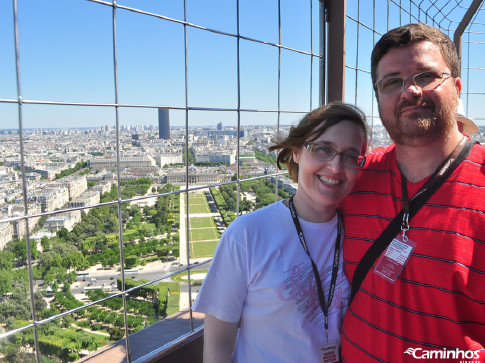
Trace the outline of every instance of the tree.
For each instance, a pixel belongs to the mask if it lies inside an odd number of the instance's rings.
[[[251,211],[253,207],[253,202],[252,202],[245,197],[244,197],[242,201],[240,203],[240,210],[245,211]]]
[[[14,253],[7,251],[0,251],[0,270],[10,270],[14,267],[15,263],[14,261],[15,257]]]
[[[6,362],[16,362],[31,363],[35,363],[35,356],[25,351],[23,348],[16,345],[12,344],[7,350],[5,355],[4,356]]]
[[[48,284],[54,282],[52,281],[56,280],[59,282],[64,282],[65,279],[67,274],[65,268],[63,267],[51,267],[46,273],[44,277],[44,282]]]
[[[64,226],[63,228],[57,231],[56,234],[58,237],[59,238],[65,240],[63,241],[67,241],[69,233],[69,232]]]
[[[116,319],[115,322],[115,326],[118,327],[123,327],[124,325],[124,316],[120,314],[119,314]]]
[[[71,252],[73,253],[66,254],[62,259],[62,264],[69,272],[71,268],[80,269],[86,266],[86,262],[84,256],[81,252]]]
[[[44,252],[49,250],[50,248],[50,240],[47,236],[43,236],[41,240],[41,245]]]
[[[136,265],[138,261],[138,257],[134,255],[130,255],[130,256],[125,257],[125,260],[126,268],[130,268]]]
[[[0,274],[0,294],[6,294],[7,292],[11,292],[13,288],[12,283],[12,275],[10,271],[2,271]]]
[[[263,194],[259,194],[256,198],[257,209],[258,208],[260,208],[275,202],[275,197],[274,193],[265,193]]]
[[[237,204],[235,200],[229,197],[226,200],[226,207],[228,210],[235,211],[237,206]]]
[[[58,292],[57,291],[59,287],[59,282],[58,284],[57,280],[54,280],[52,284],[52,289],[54,292]]]
[[[39,260],[39,268],[42,273],[43,277],[46,274],[49,269],[54,268],[58,268],[62,266],[62,259],[59,253],[55,251],[49,251],[42,253]]]
[[[78,252],[78,249],[74,245],[67,243],[58,243],[53,246],[52,250],[60,254],[62,258],[63,257],[66,256],[66,255]]]
[[[74,271],[72,271],[68,274],[67,279],[68,283],[72,284],[73,283],[77,280],[77,273]]]
[[[103,230],[104,233],[113,233],[118,231],[118,224],[119,224],[117,216],[113,214],[110,214],[105,222]]]
[[[10,246],[11,250],[19,260],[23,263],[27,262],[27,243],[25,238],[21,239],[23,240],[18,241],[14,241],[14,243]],[[31,258],[35,260],[39,258],[39,252],[37,249],[37,244],[35,240],[31,238],[30,242],[31,254]]]
[[[124,331],[121,329],[116,327],[109,329],[110,339],[110,340],[114,341],[118,341],[122,339],[124,336]]]
[[[31,318],[30,305],[30,301],[27,289],[23,284],[14,288],[10,297],[5,301],[0,304],[0,322],[4,323],[11,317],[15,317],[16,320],[28,320]]]
[[[94,336],[90,335],[82,335],[79,339],[80,345],[81,343],[81,348],[84,349],[91,351],[93,351],[97,350],[98,346],[98,344],[97,340]]]

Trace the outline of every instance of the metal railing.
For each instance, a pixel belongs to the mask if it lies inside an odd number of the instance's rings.
[[[3,8],[13,12],[13,36],[17,98],[0,96],[0,107],[17,106],[17,112],[23,200],[25,215],[0,219],[0,225],[22,220],[26,222],[26,240],[29,293],[31,304],[31,321],[26,325],[0,333],[0,339],[5,340],[27,331],[33,330],[36,362],[41,362],[42,349],[39,344],[38,328],[43,325],[114,298],[122,298],[127,361],[131,363],[127,306],[126,297],[133,291],[183,272],[188,271],[189,307],[192,299],[190,270],[200,265],[190,265],[189,192],[235,183],[237,187],[238,206],[239,211],[240,182],[282,175],[278,173],[252,178],[242,178],[239,162],[236,166],[236,181],[195,186],[189,184],[189,178],[181,190],[168,193],[155,193],[140,197],[122,199],[120,177],[116,180],[117,200],[84,207],[72,208],[28,214],[28,197],[29,193],[25,167],[25,108],[31,105],[42,107],[78,107],[114,110],[116,157],[119,161],[123,148],[120,138],[122,118],[120,110],[152,110],[164,108],[185,114],[180,118],[185,130],[185,156],[189,153],[189,129],[196,124],[194,116],[204,112],[226,114],[234,114],[237,142],[236,161],[240,155],[240,132],[248,115],[267,115],[275,120],[273,127],[279,133],[282,122],[294,122],[295,118],[335,96],[329,94],[335,90],[347,101],[363,108],[373,124],[379,120],[377,106],[370,79],[370,51],[379,36],[389,29],[410,22],[424,22],[439,27],[451,37],[473,1],[424,0],[420,1],[373,0],[371,9],[367,0],[334,0],[324,1],[310,0],[301,4],[307,12],[307,39],[302,39],[301,48],[287,45],[281,32],[285,29],[284,20],[292,16],[286,12],[289,5],[279,0],[272,12],[276,13],[277,41],[245,35],[240,26],[242,1],[237,0],[233,3],[235,32],[195,24],[187,17],[189,3],[184,0],[182,16],[169,16],[162,11],[151,11],[126,5],[129,1],[113,1],[87,0],[97,8],[93,11],[105,14],[112,32],[111,42],[113,81],[111,91],[113,102],[78,102],[78,100],[56,101],[47,96],[30,99],[24,98],[22,56],[24,49],[33,46],[27,42],[21,44],[19,34],[26,25],[19,21],[19,10],[26,12],[29,5],[20,0],[12,0],[11,7],[2,4]],[[185,212],[186,224],[185,234],[187,267],[151,280],[138,286],[121,291],[110,296],[42,319],[37,318],[34,294],[35,283],[32,268],[36,262],[31,259],[31,233],[28,221],[39,217],[46,217],[69,211],[87,210],[98,207],[117,205],[117,210],[122,286],[125,286],[122,206],[130,202],[182,193],[186,196]],[[119,67],[120,57],[118,46],[120,25],[118,19],[120,13],[124,15],[128,13],[142,17],[147,22],[168,23],[181,28],[183,75],[183,105],[143,104],[120,101]],[[207,107],[195,104],[189,97],[193,88],[189,58],[191,47],[189,29],[235,41],[235,80],[233,84],[236,97],[235,106]],[[241,42],[276,50],[274,88],[276,95],[276,107],[243,108],[242,76],[241,67],[246,59],[241,54]],[[480,4],[465,32],[462,53],[462,66],[463,94],[468,115],[478,121],[485,120],[481,104],[485,95],[481,86],[473,83],[471,79],[483,77],[484,67],[474,54],[477,48],[483,50],[485,30],[484,12]],[[287,94],[288,83],[282,82],[282,72],[297,72],[282,65],[283,61],[289,53],[304,57],[309,71],[307,75],[308,93],[304,98],[306,105],[294,107],[282,101],[282,93]],[[327,39],[342,43],[346,54],[344,64],[334,65],[333,61],[342,56],[332,53],[337,49],[326,44]],[[40,8],[46,12],[54,10],[45,4]],[[186,157],[185,174],[189,175],[189,163]],[[116,175],[121,175],[119,162],[116,168]],[[58,10],[61,2],[51,5]],[[78,125],[66,123],[66,128]],[[254,11],[261,10],[254,4]],[[345,27],[346,33],[338,32]],[[207,264],[211,259],[199,263]]]
[[[210,259],[192,265],[189,249],[190,240],[189,213],[189,192],[234,183],[238,186],[238,204],[240,182],[281,175],[275,172],[265,176],[240,179],[239,162],[236,171],[236,181],[223,183],[215,183],[198,186],[190,185],[187,177],[185,186],[181,190],[168,193],[152,193],[143,197],[121,198],[120,163],[116,167],[116,178],[117,200],[84,207],[66,208],[29,214],[28,189],[29,184],[26,175],[26,153],[24,145],[25,133],[25,108],[31,105],[53,107],[95,108],[113,110],[115,115],[115,157],[119,161],[123,147],[120,137],[121,119],[120,111],[126,109],[152,109],[165,108],[170,110],[184,112],[185,140],[189,140],[189,130],[192,119],[191,112],[232,112],[236,114],[237,155],[235,160],[239,160],[239,144],[242,119],[241,115],[256,114],[266,114],[276,118],[275,130],[279,131],[281,115],[286,115],[291,119],[310,110],[315,102],[313,94],[314,85],[318,85],[318,73],[314,69],[314,60],[321,61],[321,54],[313,52],[313,17],[318,18],[318,1],[308,1],[305,5],[309,11],[307,15],[310,38],[310,50],[288,46],[282,41],[281,28],[282,9],[280,3],[276,9],[278,21],[278,41],[270,41],[241,34],[239,24],[239,2],[235,3],[236,15],[236,32],[232,33],[191,23],[187,16],[187,1],[183,3],[183,18],[170,17],[163,14],[128,6],[121,1],[109,1],[89,0],[93,5],[98,7],[97,11],[105,13],[110,9],[111,36],[113,80],[112,90],[113,102],[80,102],[76,100],[67,100],[59,101],[46,98],[29,99],[23,95],[23,79],[22,54],[27,53],[29,45],[22,43],[19,36],[26,25],[20,21],[20,13],[27,12],[27,5],[20,1],[12,0],[13,24],[13,41],[15,45],[15,63],[17,99],[0,96],[0,105],[16,105],[18,112],[18,130],[24,209],[26,213],[22,216],[11,216],[0,220],[1,225],[24,220],[27,224],[26,229],[27,261],[31,315],[31,321],[25,325],[0,333],[0,339],[4,341],[26,332],[33,331],[33,348],[37,362],[41,362],[42,348],[39,342],[39,327],[62,318],[71,316],[80,311],[112,299],[122,298],[127,362],[133,361],[130,352],[130,330],[128,326],[127,296],[135,291],[183,272],[188,272],[189,306],[192,300],[190,270],[210,261]],[[119,249],[122,286],[126,286],[125,281],[124,251],[122,205],[132,202],[182,193],[186,196],[186,231],[179,231],[186,234],[187,267],[158,277],[140,285],[114,293],[107,297],[40,319],[37,316],[34,294],[35,283],[32,268],[35,263],[31,256],[31,230],[28,224],[33,218],[48,217],[71,211],[87,211],[94,208],[110,206],[117,206]],[[118,46],[120,25],[118,19],[120,12],[124,15],[129,12],[143,17],[147,20],[174,24],[183,28],[184,96],[185,106],[153,104],[140,104],[120,102],[119,63],[121,61]],[[191,87],[190,80],[190,66],[188,59],[190,51],[188,28],[235,40],[236,44],[236,87],[237,101],[235,107],[205,107],[205,105],[195,105],[189,99]],[[265,47],[276,49],[278,54],[276,83],[277,107],[259,108],[241,108],[240,41]],[[307,108],[281,108],[281,74],[282,51],[307,57],[310,71]],[[45,4],[41,5],[42,11],[60,10],[61,4]],[[185,142],[185,154],[189,154],[189,143]],[[189,164],[187,157],[185,167],[187,176]],[[75,127],[78,125],[66,123],[65,127]],[[50,125],[38,125],[44,129]],[[192,332],[195,327],[191,324]]]

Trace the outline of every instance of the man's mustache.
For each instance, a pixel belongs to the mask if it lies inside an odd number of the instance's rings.
[[[413,106],[431,109],[433,111],[435,111],[435,106],[433,102],[431,101],[419,99],[415,101],[406,99],[401,102],[396,109],[396,113],[399,114],[407,107]]]

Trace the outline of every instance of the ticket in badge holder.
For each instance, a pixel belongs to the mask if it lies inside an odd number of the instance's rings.
[[[339,361],[339,348],[338,344],[329,344],[324,346],[320,346],[319,352],[320,358],[319,362],[326,363],[338,363]]]
[[[417,244],[406,237],[406,241],[403,241],[402,235],[397,235],[392,241],[378,261],[374,270],[375,273],[389,281],[395,283],[409,259]]]

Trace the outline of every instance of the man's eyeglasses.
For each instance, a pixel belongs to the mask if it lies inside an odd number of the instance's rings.
[[[451,76],[451,74],[446,72],[436,71],[426,71],[417,74],[411,77],[404,78],[402,77],[385,77],[376,83],[375,82],[375,86],[381,94],[395,94],[402,93],[407,80],[412,80],[413,84],[423,90],[429,90],[435,88]]]
[[[336,155],[340,155],[343,165],[350,168],[361,168],[365,164],[366,158],[358,153],[352,152],[338,152],[331,147],[324,144],[321,144],[309,142],[305,142],[304,144],[310,155],[320,160],[325,161],[329,161],[333,160]]]

